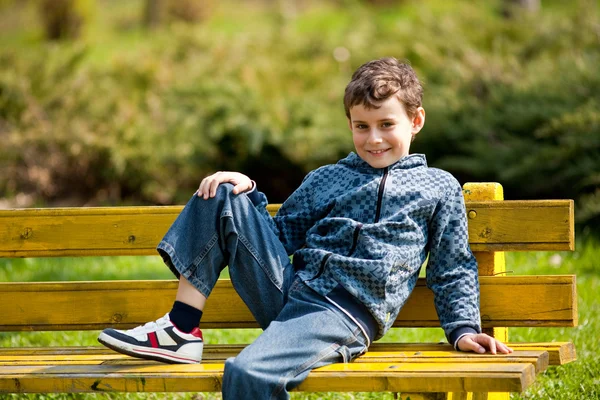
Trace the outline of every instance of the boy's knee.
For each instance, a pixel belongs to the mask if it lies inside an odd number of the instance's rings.
[[[231,357],[226,360],[224,370],[224,382],[227,377],[236,382],[240,380],[246,380],[251,374],[251,363],[246,363],[238,357]]]
[[[205,200],[202,196],[198,196],[198,193],[195,193],[189,203],[200,205],[205,205],[206,202],[222,200],[230,196],[234,196],[233,191],[234,185],[230,183],[220,183],[216,190],[215,196]]]
[[[204,201],[206,201],[215,200],[220,201],[227,198],[235,198],[236,195],[233,194],[233,191],[234,185],[230,183],[226,182],[227,183],[221,183],[217,188],[215,194],[215,196]]]
[[[225,183],[221,183],[217,188],[217,196],[222,195],[227,195],[225,196],[232,195],[232,194],[234,186],[232,183],[226,182]]]
[[[244,390],[249,392],[256,383],[256,377],[253,376],[251,363],[247,363],[242,360],[238,360],[239,356],[235,358],[228,358],[225,363],[222,387],[222,391],[225,399],[234,398],[239,398],[240,391]]]

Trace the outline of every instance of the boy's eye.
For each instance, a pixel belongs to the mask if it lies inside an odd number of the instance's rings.
[[[366,129],[369,127],[365,124],[357,124],[356,127],[358,129]]]
[[[394,125],[390,122],[384,122],[383,124],[382,122],[382,127],[387,128],[391,127]]]

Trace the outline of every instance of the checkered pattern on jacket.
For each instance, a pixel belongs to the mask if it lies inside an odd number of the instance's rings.
[[[424,155],[416,154],[407,156],[385,169],[373,169],[356,154],[352,153],[335,164],[322,167],[309,173],[300,186],[285,202],[274,218],[267,216],[265,196],[259,206],[289,253],[301,258],[303,267],[298,273],[307,284],[322,295],[326,295],[339,284],[369,309],[379,325],[378,339],[390,328],[416,283],[421,266],[429,255],[426,274],[428,286],[435,294],[435,304],[441,324],[447,336],[458,327],[469,326],[480,332],[479,291],[476,261],[469,247],[464,201],[460,184],[453,176],[442,170],[428,167]],[[387,174],[382,196],[380,218],[375,222],[379,191],[383,175]]]

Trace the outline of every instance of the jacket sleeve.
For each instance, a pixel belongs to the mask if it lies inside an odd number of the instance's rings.
[[[460,184],[453,178],[453,185],[438,205],[430,226],[430,250],[426,273],[427,285],[433,292],[436,310],[442,327],[449,342],[456,347],[457,339],[465,333],[481,333],[481,327],[479,305],[479,288],[477,262],[469,247],[466,214],[464,200]]]
[[[261,193],[254,194],[252,200],[255,205],[267,220],[271,228],[279,238],[289,255],[293,254],[297,250],[304,246],[307,231],[320,219],[324,216],[326,212],[325,208],[318,205],[314,194],[317,189],[314,187],[315,183],[315,177],[317,170],[310,173],[305,177],[299,188],[295,190],[283,204],[275,216],[272,218],[266,210],[267,201],[265,196]]]

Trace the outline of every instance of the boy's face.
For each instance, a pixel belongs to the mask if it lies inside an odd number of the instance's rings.
[[[354,106],[350,109],[349,126],[353,134],[353,140],[357,154],[373,168],[384,168],[394,163],[409,154],[409,148],[413,137],[422,129],[425,119],[425,112],[423,108],[419,107],[414,118],[410,118],[406,113],[404,106],[396,96],[392,96],[386,100],[378,104],[379,108],[367,109],[361,104]]]

